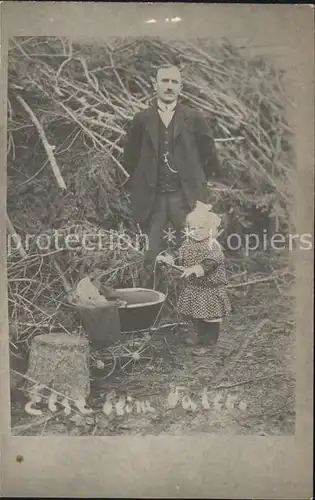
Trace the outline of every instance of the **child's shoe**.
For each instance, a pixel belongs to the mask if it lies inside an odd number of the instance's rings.
[[[209,332],[203,333],[205,332],[199,332],[198,335],[198,345],[200,346],[191,353],[195,356],[203,356],[211,353],[214,352],[215,348],[217,344],[217,336],[215,335],[216,336],[211,335],[211,331],[209,334]]]
[[[198,334],[199,344],[204,347],[212,347],[216,345],[218,341],[219,337],[219,327],[220,329],[219,323],[210,323],[202,321],[199,321],[198,326]]]
[[[189,347],[196,346],[198,343],[197,339],[195,335],[186,335],[183,340],[184,345],[189,346]]]

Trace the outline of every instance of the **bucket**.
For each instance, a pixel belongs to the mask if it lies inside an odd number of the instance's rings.
[[[115,302],[108,302],[108,304],[97,307],[98,306],[77,306],[80,315],[85,329],[87,331],[89,340],[93,347],[100,348],[104,348],[109,347],[121,340],[121,334],[119,313],[118,308]]]

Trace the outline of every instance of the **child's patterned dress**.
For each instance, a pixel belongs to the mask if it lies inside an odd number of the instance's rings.
[[[204,276],[197,278],[194,274],[187,278],[183,278],[181,288],[178,304],[178,309],[181,314],[189,316],[196,319],[211,320],[216,320],[227,316],[230,312],[231,308],[226,287],[227,283],[224,261],[224,256],[221,247],[217,241],[207,238],[201,241],[197,241],[189,237],[183,244],[179,252],[179,259],[182,266],[188,267],[201,264],[205,272]]]

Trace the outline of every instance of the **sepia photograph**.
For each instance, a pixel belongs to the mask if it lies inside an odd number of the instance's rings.
[[[0,6],[1,40],[0,191],[0,494],[7,497],[104,498],[227,498],[306,499],[312,496],[313,364],[313,314],[314,118],[314,21],[312,5],[206,4],[122,2],[38,2],[3,2]]]
[[[207,38],[111,37],[94,41],[60,36],[17,36],[9,39],[8,58],[7,125],[7,280],[10,364],[11,430],[13,436],[49,436],[186,435],[195,433],[270,436],[295,435],[295,268],[291,253],[296,249],[311,250],[311,234],[296,235],[290,215],[293,199],[291,178],[295,170],[294,132],[286,111],[292,104],[283,81],[284,71],[278,60],[225,37],[216,42]]]

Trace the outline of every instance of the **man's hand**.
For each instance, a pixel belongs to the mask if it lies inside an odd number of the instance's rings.
[[[174,259],[171,255],[167,254],[169,255],[158,255],[156,259],[157,262],[162,262],[169,265],[174,265]]]
[[[186,268],[181,277],[188,277],[192,275],[196,275],[196,277],[203,277],[205,273],[203,267],[199,264]]]

